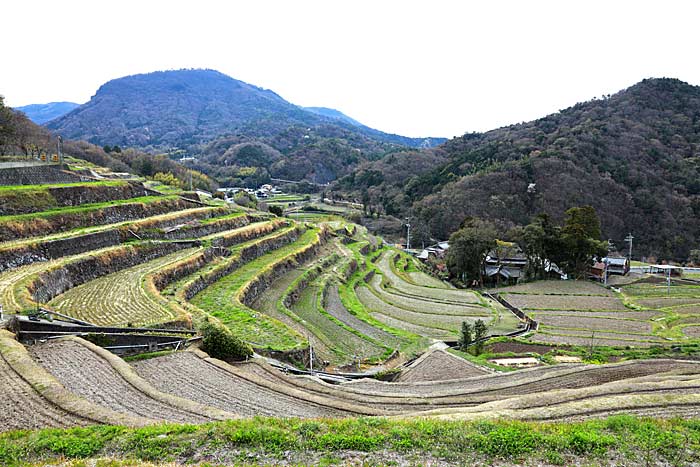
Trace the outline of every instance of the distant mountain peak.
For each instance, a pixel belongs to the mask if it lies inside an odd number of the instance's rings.
[[[354,119],[350,117],[338,110],[326,107],[303,107],[303,109],[314,113],[322,116],[346,122],[351,124],[355,126],[364,127],[365,125]]]
[[[89,102],[76,108],[69,113],[49,123],[48,127],[66,137],[85,139],[93,143],[137,147],[156,150],[175,148],[189,149],[228,134],[242,134],[253,137],[266,136],[299,125],[310,127],[332,124],[381,142],[412,147],[419,147],[426,140],[389,134],[369,128],[333,109],[317,108],[313,111],[299,107],[285,100],[274,92],[233,78],[215,70],[207,69],[181,69],[131,75],[109,81],[101,86]],[[436,144],[444,140],[432,139]]]
[[[79,106],[80,104],[62,101],[63,102],[53,102],[42,104],[34,104],[18,107],[16,109],[25,113],[30,120],[37,124],[42,124],[64,115]]]

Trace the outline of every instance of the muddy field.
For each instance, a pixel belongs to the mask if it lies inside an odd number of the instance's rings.
[[[491,373],[481,367],[442,350],[429,351],[429,352],[420,358],[401,374],[397,381],[404,382],[417,382],[440,381],[455,379],[460,379],[478,376]]]
[[[652,330],[651,323],[626,319],[604,318],[552,315],[538,314],[536,319],[541,325],[553,327],[561,329],[575,329],[591,331],[612,331],[622,333],[645,334],[650,334]]]
[[[334,417],[345,416],[349,413],[335,408],[319,405],[256,385],[230,372],[221,369],[209,363],[190,352],[182,352],[166,356],[134,363],[133,366],[139,375],[161,391],[221,409],[239,415],[248,417],[259,415],[282,417]]]
[[[590,332],[588,337],[569,335],[562,335],[548,334],[544,332],[539,332],[530,339],[534,342],[539,342],[553,344],[558,344],[584,346],[588,346],[592,345],[597,346],[628,347],[649,347],[653,345],[659,345],[653,342],[636,339],[614,338],[601,338],[599,333],[591,339]]]
[[[67,412],[49,402],[39,394],[9,366],[5,359],[0,356],[0,432],[17,429],[29,429],[80,426],[94,423]]]
[[[504,294],[504,298],[515,307],[523,309],[562,310],[618,310],[623,311],[627,310],[621,300],[614,297],[586,296],[562,295]]]
[[[553,295],[582,295],[605,296],[614,296],[613,292],[598,284],[588,281],[566,280],[568,281],[556,280],[547,280],[543,281],[538,281],[521,284],[514,286],[498,288],[489,290],[492,293],[505,293]]]
[[[70,391],[94,403],[124,414],[143,416],[150,419],[184,423],[202,423],[210,420],[206,417],[179,409],[151,398],[131,385],[103,359],[79,343],[68,341],[60,341],[32,346],[29,350],[34,359],[51,373]]]
[[[338,292],[338,287],[335,285],[329,285],[326,293],[324,305],[326,311],[332,316],[345,324],[361,333],[395,348],[399,344],[399,340],[394,336],[359,319],[350,313],[343,305]]]

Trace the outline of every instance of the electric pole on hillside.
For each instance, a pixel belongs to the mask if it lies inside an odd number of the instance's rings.
[[[407,217],[406,219],[407,235],[406,250],[409,250],[410,248],[410,226],[411,228],[410,222],[410,218]]]
[[[631,262],[632,258],[632,250],[633,240],[634,238],[630,232],[626,238],[625,237],[625,242],[628,242],[629,245],[628,256],[629,261]]]
[[[62,144],[62,137],[59,135],[57,138],[57,149],[59,161],[60,164],[63,164]]]

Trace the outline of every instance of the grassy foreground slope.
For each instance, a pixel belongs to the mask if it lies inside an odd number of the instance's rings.
[[[408,420],[377,418],[361,418],[338,420],[311,420],[263,418],[236,420],[199,425],[161,425],[134,429],[116,426],[97,426],[82,428],[8,432],[0,435],[0,463],[7,466],[24,465],[45,465],[56,462],[71,466],[100,465],[106,466],[141,465],[148,461],[163,465],[265,465],[523,465],[692,465],[700,460],[700,424],[696,421],[639,419],[625,415],[601,420],[578,423],[530,423],[503,421],[460,422],[419,419]],[[93,462],[97,458],[110,458]]]

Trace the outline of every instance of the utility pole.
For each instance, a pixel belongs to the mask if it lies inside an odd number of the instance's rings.
[[[667,295],[670,296],[671,277],[671,270],[670,266],[667,270]]]
[[[62,136],[59,135],[57,138],[57,150],[60,164],[63,164],[62,145]]]
[[[407,217],[406,219],[407,223],[406,222],[407,231],[407,235],[406,250],[409,250],[410,248],[410,229],[411,227],[410,222],[410,218]]]
[[[311,339],[309,339],[310,363],[310,373],[313,374],[313,347]]]
[[[625,239],[625,240],[629,245],[628,258],[631,263],[632,257],[632,250],[633,240],[634,238],[630,232]]]
[[[192,175],[192,171],[190,170],[188,170],[189,178],[189,190],[192,191],[193,191]]]
[[[604,261],[604,284],[607,288],[608,282],[608,264],[607,257]]]

